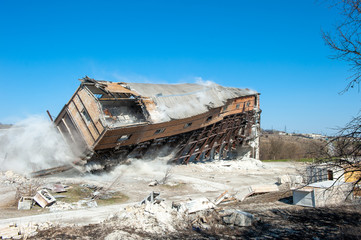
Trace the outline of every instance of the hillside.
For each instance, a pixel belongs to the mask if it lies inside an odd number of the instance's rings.
[[[293,159],[294,160],[308,158],[317,158],[320,148],[325,144],[325,140],[313,139],[307,138],[299,136],[285,135],[274,134],[262,133],[260,140],[260,159],[263,160]]]

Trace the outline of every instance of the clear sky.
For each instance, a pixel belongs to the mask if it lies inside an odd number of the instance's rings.
[[[262,128],[283,130],[287,128],[287,132],[331,133],[333,128],[343,125],[359,112],[360,106],[360,94],[357,89],[339,95],[346,85],[350,73],[348,64],[328,58],[333,53],[325,45],[321,37],[321,30],[332,30],[339,17],[336,10],[328,8],[325,1],[305,0],[214,1],[208,0],[159,1],[153,0],[135,1],[35,1],[0,0],[0,123],[14,123],[24,118],[37,114],[46,115],[46,109],[56,116],[67,102],[80,83],[77,79],[87,75],[98,80],[161,83],[194,82],[198,77],[226,86],[254,89],[261,93]]]

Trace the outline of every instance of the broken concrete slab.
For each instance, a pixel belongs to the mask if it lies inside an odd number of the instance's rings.
[[[205,198],[201,198],[189,201],[184,203],[180,203],[179,212],[184,212],[193,213],[204,210],[214,208],[217,206],[208,199],[204,197]]]
[[[251,226],[254,220],[255,219],[253,215],[249,213],[234,209],[226,209],[228,210],[223,210],[218,213],[222,216],[223,221],[228,224],[239,226]]]
[[[158,182],[157,181],[153,181],[151,182],[147,185],[152,187],[153,186],[157,186],[158,184]]]
[[[239,202],[240,200],[240,202],[245,200],[245,199],[255,193],[253,192],[252,188],[248,187],[243,187],[245,188],[241,188],[237,190],[236,194],[233,195],[233,197],[237,199]]]
[[[279,189],[277,185],[273,184],[266,184],[262,185],[253,185],[251,186],[249,191],[254,193],[255,194],[262,193],[275,192],[279,191]]]
[[[157,202],[158,204],[161,200],[162,199],[157,199],[157,198],[160,194],[161,193],[152,191],[149,195],[140,202],[140,204],[152,203]]]
[[[56,202],[56,200],[47,190],[43,189],[39,191],[38,191],[36,195],[34,197],[34,201],[40,205],[43,208],[52,204],[55,202]]]
[[[96,201],[91,199],[82,199],[84,200],[80,200],[77,202],[78,208],[82,208],[86,207],[91,208],[96,207],[98,206]]]
[[[20,239],[21,237],[19,228],[16,226],[7,226],[9,227],[4,227],[0,228],[0,235],[1,239]]]

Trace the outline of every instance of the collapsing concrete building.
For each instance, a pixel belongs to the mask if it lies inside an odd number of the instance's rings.
[[[215,84],[152,84],[99,81],[86,77],[80,80],[81,84],[57,117],[54,122],[60,132],[73,149],[82,153],[87,162],[99,161],[105,166],[114,166],[128,157],[141,157],[148,153],[165,146],[176,151],[171,161],[176,163],[185,164],[189,162],[210,159],[225,159],[237,153],[259,159],[259,138],[260,120],[259,93],[251,90],[225,87]]]

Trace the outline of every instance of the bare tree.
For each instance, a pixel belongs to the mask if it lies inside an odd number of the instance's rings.
[[[325,42],[335,53],[332,57],[346,62],[350,64],[353,73],[348,79],[348,83],[342,93],[347,91],[356,86],[359,87],[361,80],[361,0],[331,0],[331,6],[340,10],[342,20],[332,32],[323,32],[322,36]],[[341,128],[335,138],[332,139],[327,146],[324,156],[319,162],[326,162],[337,167],[342,169],[343,172],[340,177],[344,177],[346,181],[353,182],[353,187],[352,192],[358,192],[361,179],[361,117],[360,115],[349,122],[345,127]]]
[[[336,0],[332,2],[332,7],[338,8],[342,17],[343,17],[342,22],[340,22],[334,31],[328,32],[323,32],[322,36],[325,42],[335,53],[331,58],[343,60],[350,64],[353,74],[349,77],[349,81],[343,92],[347,91],[351,88],[358,86],[361,80],[361,43],[360,39],[361,29],[361,0]]]
[[[321,157],[317,161],[318,164],[326,164],[328,168],[333,169],[337,172],[338,177],[334,180],[344,179],[344,181],[352,183],[352,187],[350,193],[360,193],[361,173],[361,116],[358,117],[356,117],[338,132],[337,136],[331,139],[321,153],[322,153]]]

